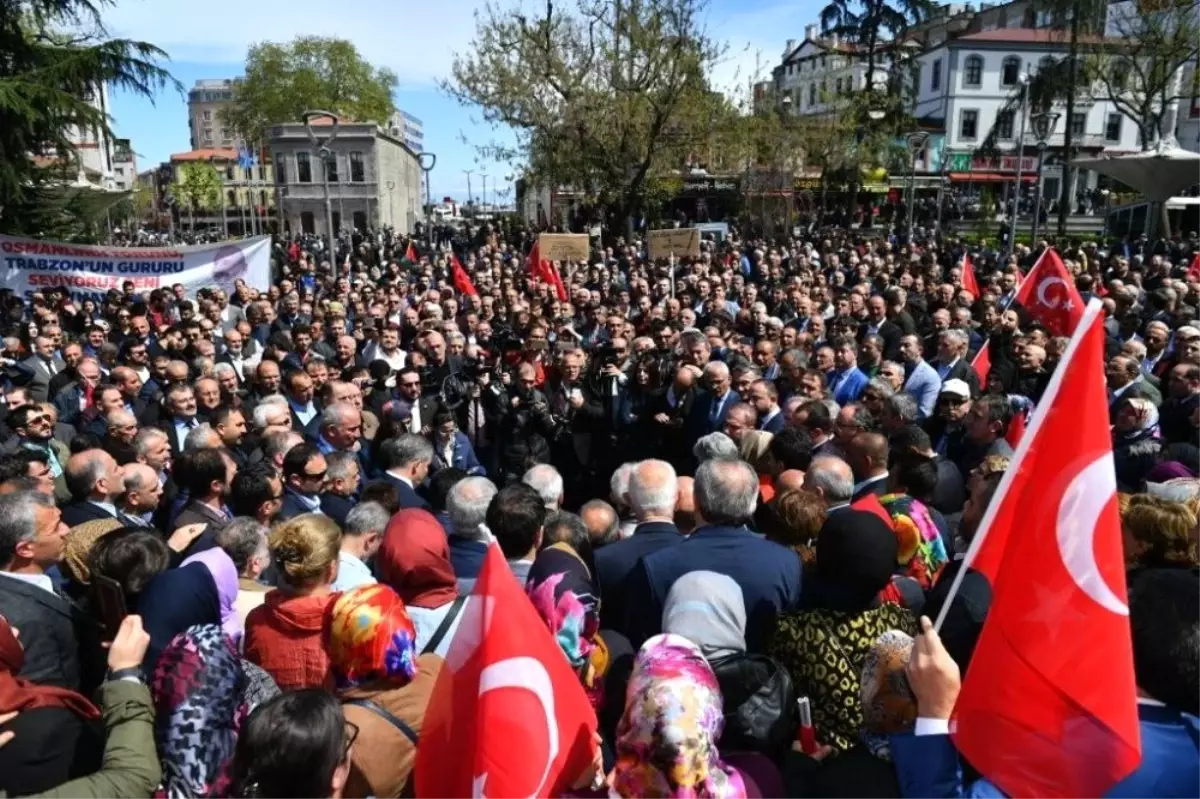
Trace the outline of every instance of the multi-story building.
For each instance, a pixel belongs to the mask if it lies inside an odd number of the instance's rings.
[[[232,79],[203,79],[197,81],[188,94],[188,108],[190,143],[192,150],[211,149],[241,149],[244,143],[231,128],[222,121],[220,112],[232,103],[233,91],[236,81]]]
[[[117,190],[114,179],[114,142],[103,129],[86,129],[75,126],[68,133],[68,139],[73,144],[77,185],[87,185],[107,191]],[[101,84],[83,98],[95,109],[105,116],[111,115],[107,85]]]
[[[418,155],[403,139],[392,135],[392,126],[342,121],[331,147],[326,171],[334,231],[359,230],[389,226],[402,233],[409,233],[423,216],[421,200],[422,175]],[[326,234],[325,182],[322,173],[322,154],[314,146],[303,123],[275,125],[271,130],[270,143],[283,228],[295,232]],[[318,120],[313,123],[320,137],[320,126],[329,120]]]
[[[816,25],[807,25],[803,41],[787,40],[781,63],[773,69],[771,80],[755,85],[755,101],[760,103],[769,98],[775,102],[789,107],[793,114],[816,115],[830,113],[836,110],[837,99],[866,87],[868,67],[866,55],[853,44],[841,41],[835,36],[824,38],[818,37]],[[878,53],[872,82],[877,89],[886,86],[891,66],[891,57],[885,50]]]
[[[119,191],[132,191],[137,182],[137,172],[136,155],[132,148],[130,140],[126,139],[113,139],[113,188]]]
[[[414,116],[402,110],[397,110],[388,121],[386,127],[391,137],[402,141],[415,153],[423,152],[424,133],[423,122]]]
[[[196,227],[219,227],[230,233],[248,234],[267,231],[275,222],[274,210],[276,198],[274,169],[271,163],[244,165],[239,159],[239,152],[233,149],[207,148],[172,155],[170,161],[170,182],[179,181],[181,167],[187,163],[207,162],[215,168],[222,181],[219,203],[210,208],[199,208],[192,211],[181,210],[177,212],[181,222],[194,222]]]

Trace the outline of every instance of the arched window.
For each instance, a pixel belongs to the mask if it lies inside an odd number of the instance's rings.
[[[1004,59],[1002,63],[1001,78],[1001,85],[1005,87],[1011,87],[1016,85],[1019,81],[1021,65],[1021,59],[1016,56],[1011,56]]]
[[[981,86],[984,62],[982,57],[977,55],[972,55],[967,58],[965,62],[964,79],[964,86],[977,88]]]

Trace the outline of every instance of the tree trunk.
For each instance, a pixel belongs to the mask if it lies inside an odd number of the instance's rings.
[[[1076,85],[1078,78],[1078,41],[1082,7],[1077,5],[1072,13],[1069,44],[1068,89],[1066,101],[1064,139],[1063,151],[1064,155],[1063,181],[1060,190],[1060,200],[1057,223],[1057,235],[1063,238],[1066,234],[1067,218],[1074,203],[1074,198],[1071,194],[1071,182],[1066,179],[1072,157],[1071,153],[1073,136],[1072,121],[1075,109],[1076,93]]]

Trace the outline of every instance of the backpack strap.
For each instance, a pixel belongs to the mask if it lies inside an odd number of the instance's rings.
[[[434,653],[439,645],[442,641],[460,612],[467,598],[466,596],[459,596],[452,604],[449,610],[420,654],[427,654]]]
[[[416,731],[412,727],[377,703],[369,699],[362,698],[348,700],[343,704],[362,707],[376,714],[388,722],[405,736],[411,742],[413,746],[417,746],[419,737]]]

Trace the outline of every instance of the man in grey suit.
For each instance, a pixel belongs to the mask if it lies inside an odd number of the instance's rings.
[[[36,402],[46,402],[49,398],[49,383],[60,372],[66,368],[66,363],[56,356],[52,339],[44,336],[37,336],[34,342],[35,353],[19,363],[20,366],[31,375],[27,385],[31,396]]]

